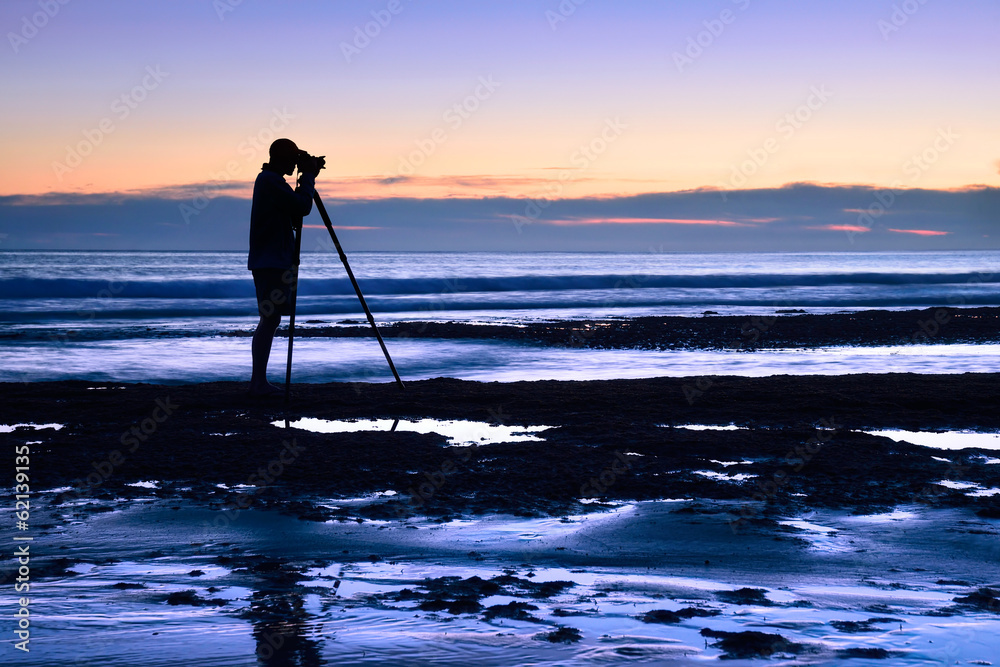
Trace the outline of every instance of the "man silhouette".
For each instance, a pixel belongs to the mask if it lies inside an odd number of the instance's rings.
[[[250,224],[248,268],[253,274],[260,318],[252,340],[252,374],[249,390],[250,395],[263,396],[280,393],[281,389],[269,383],[266,376],[267,366],[274,335],[283,314],[290,314],[292,293],[295,288],[295,233],[301,233],[303,217],[311,211],[316,175],[321,167],[315,158],[306,157],[290,139],[282,138],[274,141],[269,148],[269,162],[265,163],[254,184]],[[294,191],[283,177],[292,174],[298,164],[300,178]]]

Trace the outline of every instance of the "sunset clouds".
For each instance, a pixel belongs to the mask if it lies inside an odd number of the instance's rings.
[[[985,84],[995,78],[995,33],[1000,7],[985,0],[921,5],[920,12],[894,18],[894,4],[861,0],[825,3],[682,0],[572,3],[572,12],[555,0],[335,3],[312,1],[281,3],[181,0],[169,3],[69,2],[36,26],[37,0],[13,0],[0,4],[0,23],[8,37],[3,64],[5,149],[0,155],[0,196],[42,196],[75,207],[68,195],[130,198],[164,210],[185,206],[184,226],[206,219],[226,199],[245,200],[272,139],[286,135],[311,152],[328,158],[317,185],[326,198],[358,203],[358,211],[392,210],[403,219],[421,217],[420,209],[400,210],[401,203],[428,200],[427,211],[450,199],[509,201],[507,224],[549,229],[541,243],[555,243],[557,227],[580,245],[605,245],[604,229],[673,230],[682,237],[723,231],[765,235],[788,221],[785,197],[763,202],[760,197],[791,183],[823,184],[812,206],[797,210],[797,235],[856,234],[855,241],[894,238],[899,242],[955,242],[963,232],[922,219],[929,214],[896,205],[905,193],[1000,185],[998,163],[1000,88]],[[645,208],[642,197],[679,194],[672,202],[705,200],[701,207],[668,211]],[[870,198],[846,202],[834,214],[823,197],[841,188],[870,188]],[[356,224],[366,240],[377,245],[387,223]],[[555,216],[559,201],[570,211],[589,201],[593,210]],[[94,228],[92,234],[123,234]]]

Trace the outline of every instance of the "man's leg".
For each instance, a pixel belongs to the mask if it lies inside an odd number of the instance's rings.
[[[267,317],[261,316],[252,340],[252,375],[250,383],[250,392],[264,394],[280,392],[280,389],[267,381],[266,372],[274,335],[282,317],[276,313]]]

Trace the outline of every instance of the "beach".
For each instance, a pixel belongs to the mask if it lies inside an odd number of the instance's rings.
[[[924,455],[929,449],[865,432],[898,429],[914,431],[1000,431],[997,374],[935,376],[878,374],[832,377],[698,378],[573,382],[476,383],[447,379],[413,382],[401,391],[396,384],[338,383],[296,386],[288,413],[282,407],[282,398],[248,399],[241,384],[230,383],[172,386],[41,383],[8,389],[1,423],[62,424],[60,430],[15,430],[4,437],[31,440],[51,431],[50,452],[35,453],[46,488],[70,486],[100,495],[121,493],[124,484],[163,479],[186,486],[201,481],[214,499],[220,493],[215,484],[246,484],[250,474],[286,449],[282,443],[295,439],[297,446],[273,490],[299,495],[358,497],[393,489],[399,497],[368,506],[361,516],[385,518],[419,510],[439,516],[489,512],[557,514],[577,508],[583,486],[611,466],[627,484],[590,485],[593,497],[627,501],[690,496],[751,502],[758,484],[728,483],[690,473],[695,468],[742,473],[764,481],[786,472],[769,503],[777,508],[802,504],[859,511],[880,510],[917,499],[950,471],[948,465]],[[972,450],[961,456],[963,480],[990,485],[1000,469],[976,462],[989,450]],[[408,431],[407,423],[434,419],[446,434],[448,422],[468,422],[470,435],[457,445],[441,433]],[[944,491],[934,495],[936,502],[978,508],[990,506],[991,500]],[[371,421],[368,429],[351,432],[318,432],[345,420]],[[441,475],[447,479],[426,499],[412,490]],[[490,444],[478,444],[493,428],[509,427]],[[393,419],[404,423],[396,432],[384,432]],[[736,467],[710,462],[748,461]],[[108,478],[93,486],[94,474]]]
[[[34,508],[33,576],[38,578],[36,654],[53,661],[27,664],[73,664],[74,651],[105,664],[127,664],[154,647],[167,665],[184,651],[178,634],[206,645],[201,664],[243,664],[255,656],[264,664],[378,664],[409,659],[411,664],[511,664],[528,659],[550,664],[773,658],[780,664],[860,664],[884,658],[898,664],[994,657],[1000,575],[996,555],[1000,468],[995,449],[921,446],[870,433],[890,429],[955,432],[1000,430],[996,374],[924,375],[871,374],[842,376],[700,377],[607,381],[486,383],[439,379],[397,384],[349,383],[296,385],[288,411],[279,399],[249,399],[242,384],[147,385],[70,382],[5,385],[0,424],[31,424],[0,434],[8,447],[30,443]],[[109,636],[91,636],[87,610],[111,604],[117,609]]]
[[[27,520],[4,531],[30,546],[30,665],[117,665],[586,664],[757,664],[987,664],[1000,655],[1000,570],[996,547],[1000,514],[1000,334],[995,254],[735,256],[747,268],[717,275],[718,255],[677,255],[666,272],[645,255],[361,255],[359,274],[380,308],[375,317],[406,388],[394,383],[372,333],[331,266],[303,294],[289,402],[245,394],[252,317],[247,316],[246,275],[232,270],[235,253],[0,253],[0,276],[20,295],[0,309],[0,443],[26,457]],[[283,371],[288,330],[283,323],[271,356],[272,381]],[[123,266],[121,280],[108,281],[92,266]],[[0,575],[11,586],[23,575],[10,560]],[[471,275],[490,260],[486,278]],[[969,270],[948,269],[959,258]]]

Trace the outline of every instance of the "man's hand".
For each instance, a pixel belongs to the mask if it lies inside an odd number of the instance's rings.
[[[299,169],[301,173],[316,176],[321,169],[325,168],[325,156],[316,157],[314,156],[305,155],[300,157],[299,162]]]

